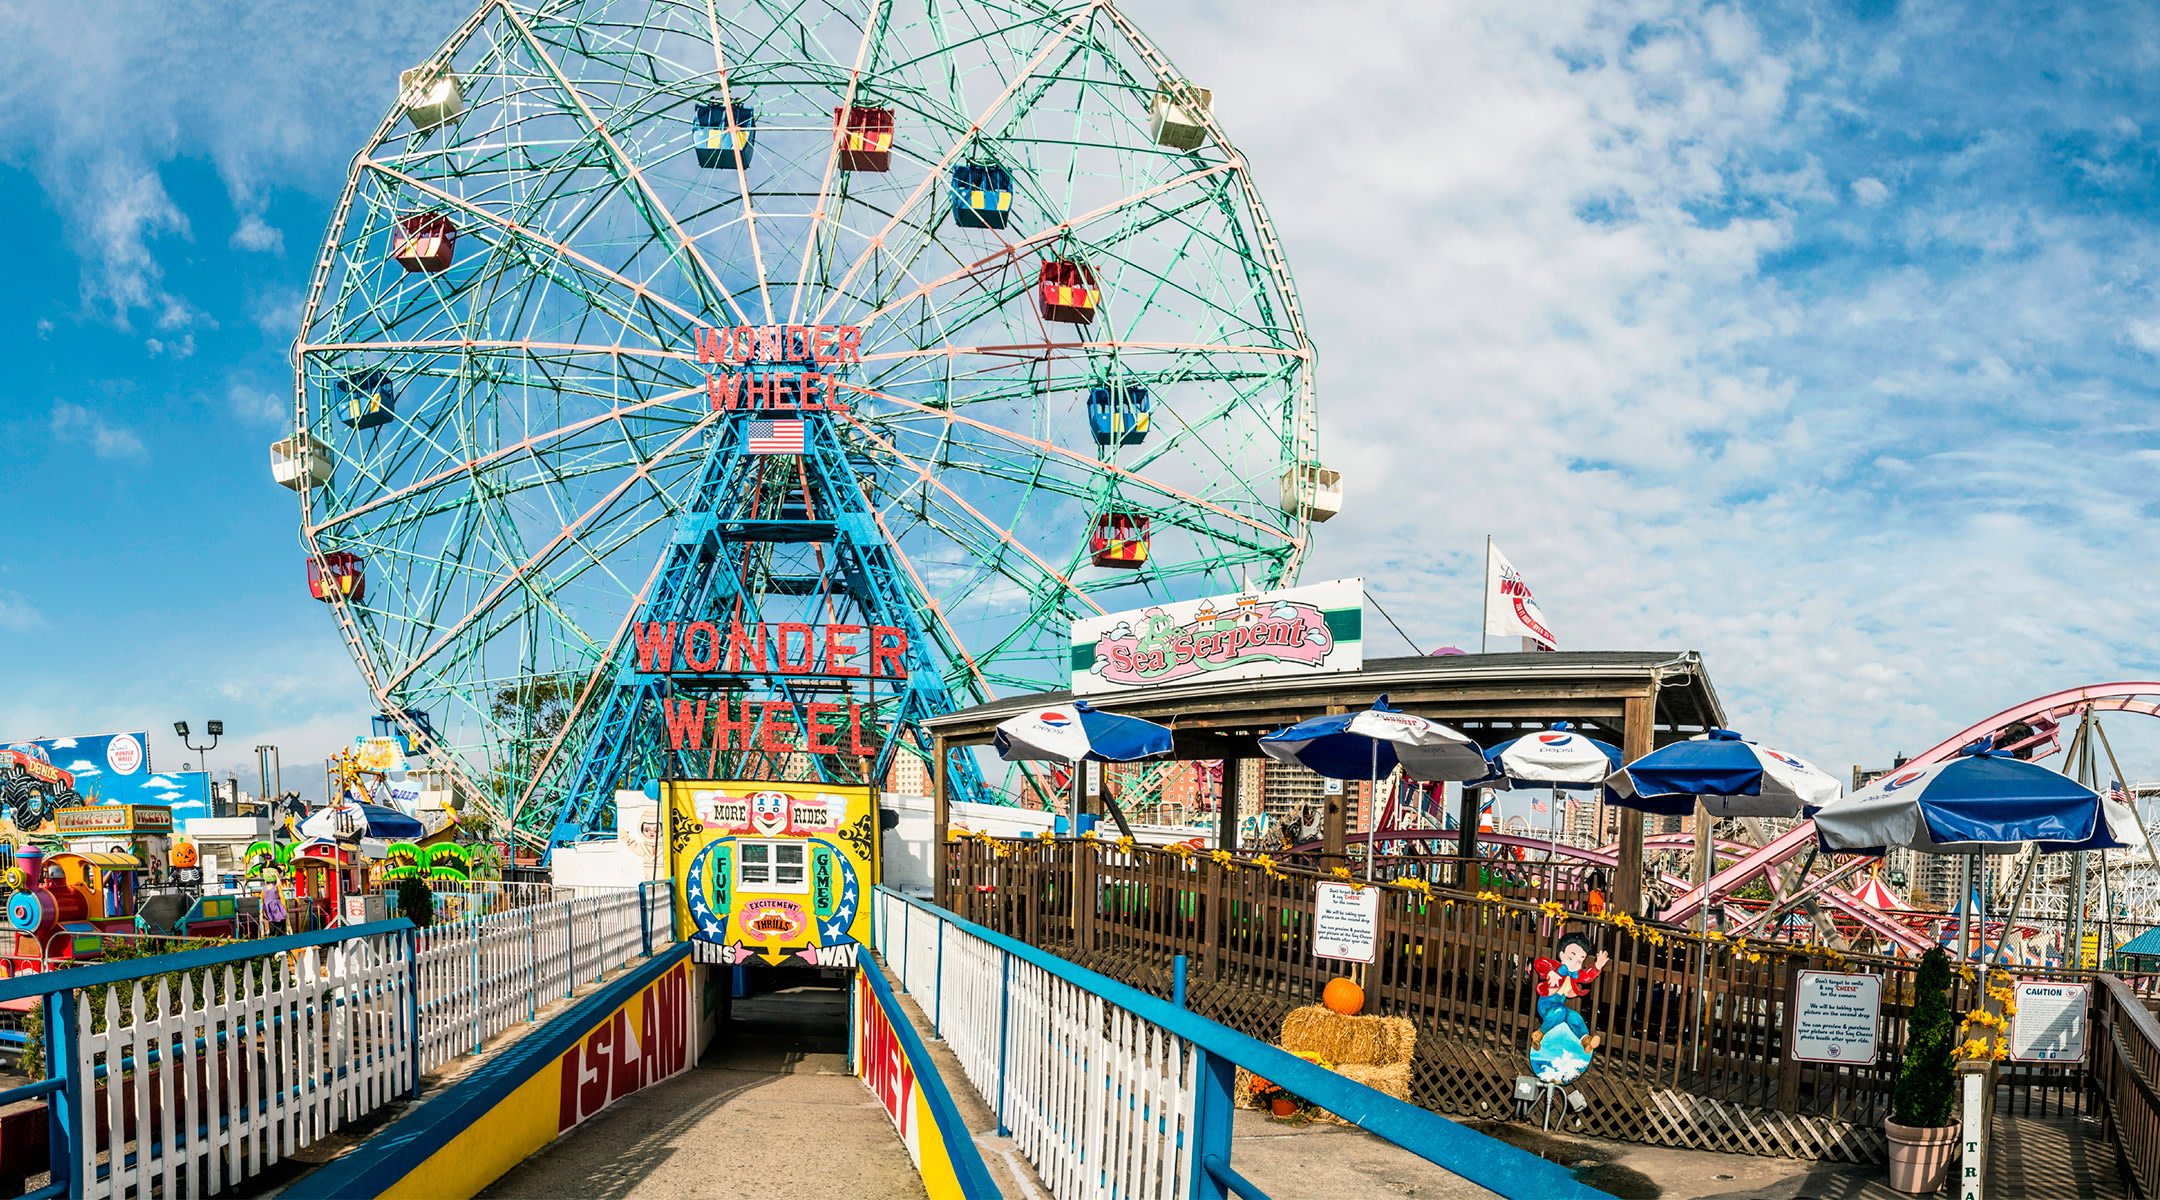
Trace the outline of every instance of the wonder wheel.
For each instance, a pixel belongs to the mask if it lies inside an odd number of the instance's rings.
[[[1194,85],[1113,5],[911,0],[793,4],[587,0],[484,6],[399,82],[398,100],[356,159],[314,272],[297,350],[295,435],[273,449],[279,479],[298,490],[309,573],[379,702],[404,735],[501,821],[558,842],[595,826],[613,789],[664,771],[805,773],[850,780],[921,751],[917,719],[990,696],[1064,682],[1071,617],[1292,581],[1312,522],[1333,513],[1340,493],[1316,458],[1311,355],[1290,277],[1246,166]],[[634,629],[672,620],[897,630],[908,678],[879,683],[742,671],[722,698],[863,701],[878,754],[813,757],[738,750],[668,758],[659,704],[673,684],[637,670]]]

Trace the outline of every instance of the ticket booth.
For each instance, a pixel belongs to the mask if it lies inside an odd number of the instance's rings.
[[[870,894],[879,881],[879,824],[874,791],[864,786],[722,780],[667,783],[668,844],[665,848],[676,887],[677,933],[691,941],[697,962],[825,972],[853,969],[859,949],[870,938]]]
[[[168,878],[174,825],[171,807],[158,805],[103,805],[61,809],[55,818],[56,832],[72,852],[127,856],[136,860],[146,882],[161,882]]]

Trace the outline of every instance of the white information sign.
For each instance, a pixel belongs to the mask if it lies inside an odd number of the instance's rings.
[[[1078,619],[1072,623],[1071,691],[1078,696],[1124,691],[1171,683],[1354,671],[1362,668],[1362,579],[1354,578],[1274,591],[1224,595]]]
[[[1380,889],[1374,886],[1356,887],[1346,884],[1319,883],[1316,892],[1314,935],[1314,954],[1319,957],[1366,963],[1376,961],[1377,925]]]
[[[2083,1062],[2087,1056],[2088,984],[2082,983],[2019,981],[2013,992],[2016,1009],[2010,1021],[2010,1057],[2015,1062]]]
[[[1875,975],[1806,971],[1799,972],[1788,1016],[1791,1022],[1792,1058],[1799,1061],[1866,1065],[1876,1062],[1880,1012],[1881,978]]]

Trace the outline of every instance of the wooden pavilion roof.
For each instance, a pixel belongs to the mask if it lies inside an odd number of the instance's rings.
[[[1383,693],[1395,707],[1446,723],[1488,747],[1564,719],[1587,734],[1621,745],[1625,701],[1654,696],[1654,745],[1663,745],[1725,724],[1724,711],[1697,651],[1577,651],[1549,653],[1500,653],[1370,659],[1360,671],[1234,679],[1199,679],[1147,689],[1079,697],[1102,709],[1151,720],[1174,729],[1176,759],[1251,758],[1261,754],[1254,742],[1260,735],[1313,716],[1368,707]],[[1032,707],[1074,702],[1073,693],[1061,690],[1004,698],[925,721],[935,736],[954,747],[988,743],[998,722]]]

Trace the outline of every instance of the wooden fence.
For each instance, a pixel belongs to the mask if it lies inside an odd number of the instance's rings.
[[[2137,1197],[2160,1194],[2160,1122],[2160,1023],[2135,991],[2119,977],[2104,974],[2095,982],[2095,1017],[2088,1046],[2100,1108],[2108,1134],[2121,1155],[2122,1176]]]
[[[1641,925],[1622,915],[1591,919],[1578,908],[1574,877],[1548,879],[1563,898],[1535,904],[1536,871],[1504,886],[1462,870],[1476,891],[1449,890],[1424,877],[1380,886],[1378,959],[1360,971],[1370,1013],[1407,1017],[1420,1029],[1412,1098],[1441,1113],[1497,1118],[1510,1113],[1514,1079],[1528,1073],[1528,1036],[1536,1026],[1531,965],[1568,932],[1583,932],[1611,958],[1580,1007],[1591,1031],[1603,1037],[1595,1065],[1577,1084],[1591,1103],[1569,1119],[1571,1130],[1617,1139],[1754,1154],[1874,1161],[1883,1154],[1880,1126],[1903,1047],[1916,963],[1778,943],[1704,937]],[[1188,1003],[1196,1012],[1272,1042],[1285,1012],[1316,1001],[1326,981],[1351,966],[1312,955],[1314,885],[1335,875],[1251,858],[1070,840],[997,841],[967,838],[947,845],[939,901],[960,915],[1159,995],[1169,995],[1175,955],[1188,959]],[[1884,978],[1878,1057],[1870,1064],[1816,1064],[1790,1059],[1785,1039],[1785,999],[1803,970],[1865,971]],[[2016,1111],[2082,1110],[2089,1079],[2082,1066],[2016,1066],[2005,1069],[2003,1102]],[[1960,978],[1952,1001],[1962,1010],[1974,1001],[1974,982]]]

